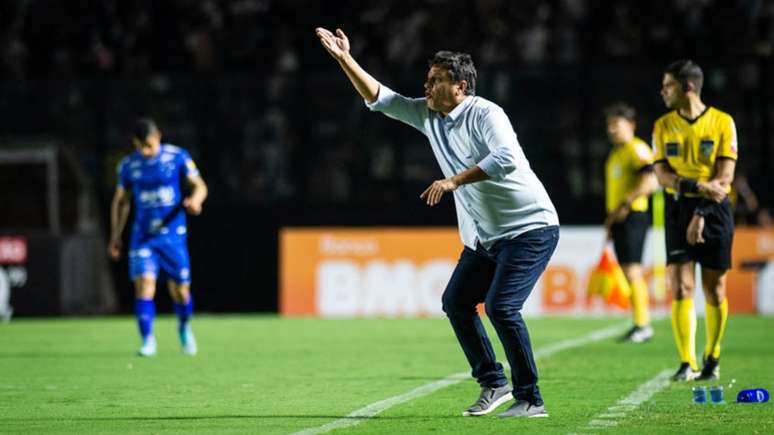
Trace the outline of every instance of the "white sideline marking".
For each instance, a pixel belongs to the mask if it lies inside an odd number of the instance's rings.
[[[335,420],[322,426],[305,429],[294,433],[291,435],[309,435],[325,433],[335,429],[339,429],[357,425],[396,405],[404,403],[414,399],[428,395],[438,390],[470,378],[469,372],[463,372],[449,375],[444,379],[423,385],[403,394],[373,403],[350,413],[346,417]],[[594,331],[582,336],[557,342],[538,349],[534,354],[535,359],[546,358],[562,351],[619,335],[627,326],[628,326],[628,322]]]
[[[641,385],[626,397],[596,416],[589,422],[586,429],[602,429],[617,426],[619,420],[648,400],[655,394],[664,388],[669,384],[670,370],[666,369],[659,373],[653,378]]]

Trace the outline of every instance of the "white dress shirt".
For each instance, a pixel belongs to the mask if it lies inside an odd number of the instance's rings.
[[[446,116],[429,109],[425,98],[408,98],[396,93],[384,85],[380,85],[377,101],[365,104],[370,110],[382,112],[388,116],[412,126],[427,136],[434,154],[445,177],[451,177],[477,164],[491,179],[459,186],[454,192],[460,234],[463,244],[475,250],[477,240],[487,249],[499,240],[514,238],[525,232],[547,226],[559,224],[557,213],[544,187],[530,167],[508,118],[501,107],[483,98],[476,96],[468,96]]]

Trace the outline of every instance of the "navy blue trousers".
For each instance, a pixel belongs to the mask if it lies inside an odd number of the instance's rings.
[[[492,346],[476,309],[477,304],[484,302],[487,315],[494,327],[503,345],[512,373],[513,395],[517,400],[526,400],[535,405],[542,405],[543,401],[538,388],[538,374],[527,328],[520,312],[525,302],[556,248],[559,237],[559,226],[549,226],[524,233],[513,239],[497,241],[488,251],[479,244],[476,250],[465,247],[443,295],[443,307],[472,369],[472,375],[483,387],[499,387],[507,384],[502,365],[497,362]]]

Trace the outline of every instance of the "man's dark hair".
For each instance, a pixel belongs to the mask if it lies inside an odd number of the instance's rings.
[[[136,120],[134,125],[133,132],[133,137],[141,141],[147,140],[148,135],[154,132],[158,131],[158,127],[152,118],[141,118]]]
[[[684,91],[688,91],[688,84],[691,83],[696,93],[700,95],[704,77],[702,69],[690,59],[682,59],[674,62],[667,66],[665,73],[671,74],[682,87]]]
[[[477,73],[471,56],[465,53],[448,51],[440,51],[435,54],[433,58],[429,60],[429,65],[442,67],[448,70],[451,76],[452,81],[459,82],[463,80],[467,82],[466,95],[475,95]]]
[[[630,105],[622,102],[617,102],[607,106],[604,110],[604,114],[606,118],[611,117],[621,117],[633,123],[636,121],[636,112],[634,108]]]

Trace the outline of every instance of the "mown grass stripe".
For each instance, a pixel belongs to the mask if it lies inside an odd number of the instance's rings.
[[[370,419],[382,412],[392,407],[430,394],[441,389],[470,378],[469,372],[456,373],[438,381],[426,384],[400,395],[391,397],[368,405],[350,413],[343,417],[321,426],[306,429],[294,433],[293,435],[309,435],[326,433],[332,430],[355,426],[366,420]],[[560,341],[540,348],[534,354],[536,359],[543,359],[563,351],[606,339],[619,335],[628,324],[628,322],[593,331],[582,336]]]

